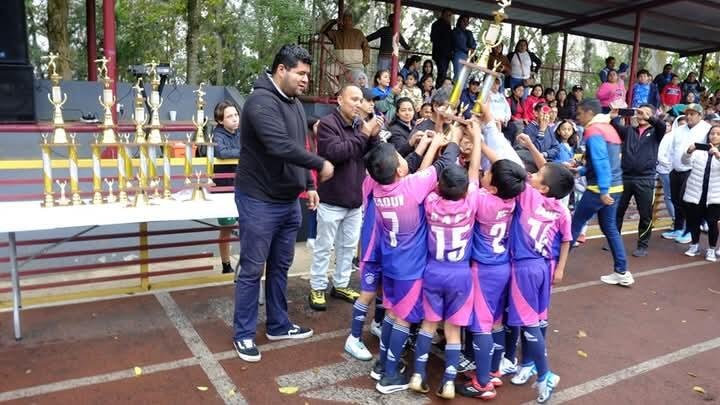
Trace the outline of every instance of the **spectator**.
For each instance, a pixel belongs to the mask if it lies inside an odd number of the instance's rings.
[[[525,114],[523,98],[524,92],[524,86],[520,83],[515,85],[512,89],[511,95],[506,99],[510,107],[511,115],[511,120],[515,125],[518,132],[522,132],[524,129],[527,122],[525,119]]]
[[[575,125],[572,121],[564,119],[556,127],[554,134],[556,139],[559,144],[559,151],[553,162],[566,163],[574,163],[575,149],[577,147],[579,140]]]
[[[653,105],[655,108],[659,108],[660,104],[660,98],[657,84],[650,82],[651,77],[649,72],[642,68],[636,75],[638,82],[634,84],[632,91],[632,97],[631,108],[638,108],[640,105],[647,104]]]
[[[666,64],[663,69],[663,72],[657,75],[653,81],[656,85],[659,92],[661,92],[665,86],[671,82],[673,73],[672,71],[673,67],[672,64]]]
[[[434,89],[434,85],[435,81],[432,75],[426,75],[421,78],[420,82],[423,100],[424,103],[429,103]]]
[[[380,46],[377,61],[377,70],[391,70],[393,47],[393,33],[394,13],[387,16],[387,25],[381,28],[367,36],[366,39],[368,43],[372,42],[377,39],[380,39]],[[399,45],[408,50],[411,48],[401,34],[399,36]]]
[[[427,76],[425,75],[433,76],[434,72],[434,65],[432,60],[428,59],[427,59],[423,62],[422,69],[422,77]]]
[[[672,157],[670,153],[670,147],[673,141],[673,134],[675,129],[680,125],[686,125],[685,117],[681,116],[676,118],[668,123],[665,135],[661,141],[658,150],[658,158],[656,167],[656,171],[661,181],[663,192],[663,197],[666,209],[672,220],[675,221],[675,211],[672,203],[670,181],[670,173],[672,169]]]
[[[342,88],[337,98],[338,108],[332,113],[322,118],[318,128],[318,155],[329,160],[335,167],[334,177],[318,187],[318,191],[321,201],[317,209],[318,232],[310,270],[310,285],[309,304],[312,309],[322,311],[327,308],[325,293],[328,286],[328,271],[331,249],[335,245],[336,264],[330,296],[352,303],[359,297],[359,292],[349,287],[353,256],[359,241],[362,218],[362,183],[365,176],[363,157],[370,149],[379,143],[377,136],[382,125],[382,119],[361,120],[357,115],[363,96],[361,89],[353,85],[348,85]]]
[[[704,150],[696,148],[695,144],[690,144],[686,152],[682,157],[683,163],[690,165],[692,168],[682,200],[687,204],[687,221],[692,237],[691,245],[684,255],[695,256],[701,253],[699,242],[701,230],[701,224],[704,220],[708,225],[708,246],[705,257],[707,261],[717,262],[716,252],[718,236],[718,220],[720,220],[720,184],[717,180],[720,176],[720,131],[720,125],[715,125],[710,128],[704,143],[708,144],[709,150]]]
[[[544,92],[543,93],[543,98],[548,105],[552,106],[556,106],[556,97],[555,90],[552,88],[545,88]]]
[[[383,100],[391,94],[392,90],[390,86],[391,79],[390,76],[390,72],[387,70],[381,70],[376,72],[374,76],[373,82],[373,86],[372,90],[375,97],[379,100]]]
[[[526,122],[531,122],[536,119],[535,112],[535,107],[539,102],[543,102],[545,100],[542,98],[543,92],[543,88],[541,84],[537,84],[532,87],[532,90],[525,100],[523,108],[524,110],[524,118]]]
[[[214,117],[217,124],[213,131],[213,142],[216,143],[215,150],[215,156],[219,159],[238,159],[240,156],[240,144],[239,115],[236,106],[231,102],[226,100],[217,104],[214,110]],[[234,273],[234,269],[231,264],[230,259],[230,242],[225,242],[221,241],[219,244],[219,250],[222,266],[222,273]],[[219,232],[219,239],[226,240],[231,238],[233,229],[230,227],[237,223],[237,218],[234,217],[230,218],[218,218],[218,224],[222,227]],[[236,169],[236,164],[214,165],[214,171],[216,174],[223,173],[234,173]],[[213,181],[217,187],[230,187],[234,186],[234,179],[230,178],[215,178]]]
[[[411,74],[412,75],[408,75],[407,80],[405,80],[403,88],[399,96],[401,98],[405,97],[410,98],[413,103],[415,111],[419,111],[422,105],[423,101],[422,93],[421,89],[417,85],[417,81],[415,76]]]
[[[488,102],[493,118],[504,128],[511,124],[510,120],[511,118],[511,112],[509,104],[500,90],[501,81],[500,78],[495,78],[488,95]],[[513,137],[516,134],[512,133]]]
[[[583,89],[580,85],[575,85],[572,89],[572,93],[568,100],[568,109],[567,113],[570,115],[570,119],[576,121],[577,117],[577,107],[583,99]]]
[[[372,90],[368,89],[361,89],[363,97],[358,108],[359,114],[360,119],[364,121],[368,121],[374,118],[376,114],[375,109],[375,102],[378,101],[378,97],[374,94]]]
[[[683,99],[685,99],[688,93],[692,93],[696,96],[693,102],[700,100],[700,96],[702,93],[702,88],[701,84],[697,79],[697,74],[694,72],[690,72],[685,80],[681,84]]]
[[[464,105],[466,106],[465,110],[462,112],[464,117],[468,120],[472,115],[472,109],[474,106],[478,96],[480,92],[480,82],[474,75],[469,81],[468,87],[463,90],[461,94],[460,103],[461,106]]]
[[[572,120],[575,118],[572,111],[570,107],[570,99],[568,98],[566,90],[561,88],[557,91],[556,95],[558,112],[558,118],[561,120],[567,119]]]
[[[253,362],[260,361],[261,355],[255,343],[260,283],[263,272],[266,276],[267,337],[271,340],[308,338],[313,335],[313,330],[291,323],[287,313],[287,273],[293,259],[297,232],[301,222],[301,216],[298,195],[304,190],[308,191],[308,204],[310,209],[316,209],[319,200],[309,170],[317,169],[320,182],[333,176],[333,164],[306,151],[306,120],[301,103],[297,98],[307,87],[312,58],[306,50],[296,45],[284,45],[275,57],[269,73],[259,75],[252,92],[246,100],[241,119],[241,151],[236,173],[235,191],[240,237],[240,269],[235,288],[234,335],[234,348],[242,360]]]
[[[631,199],[634,198],[639,215],[637,248],[631,253],[635,257],[647,256],[647,251],[652,231],[653,208],[655,192],[656,174],[656,166],[658,159],[658,149],[667,129],[665,123],[655,117],[656,111],[655,107],[647,103],[638,108],[630,126],[623,125],[620,118],[612,120],[611,124],[622,140],[621,161],[623,184],[623,189],[617,211],[616,222],[619,232],[622,232],[623,219]],[[616,115],[618,110],[613,110],[611,116]]]
[[[495,69],[495,64],[499,63],[500,68],[498,72],[503,74],[505,77],[509,77],[511,72],[511,65],[509,59],[503,53],[503,49],[504,45],[501,43],[496,46],[492,48],[490,56],[488,60],[488,69]]]
[[[523,84],[526,88],[534,83],[534,76],[539,70],[542,64],[541,60],[532,52],[528,51],[528,42],[524,39],[520,39],[516,45],[514,52],[508,53],[508,59],[511,65],[511,70],[509,88],[515,88],[515,85],[519,83]]]
[[[412,152],[418,139],[413,139],[413,144],[410,143],[410,134],[415,124],[414,115],[415,117],[415,111],[412,100],[409,98],[402,97],[398,99],[396,107],[397,111],[395,117],[388,127],[391,134],[388,142],[394,145],[397,151],[404,157]]]
[[[601,108],[599,100],[582,100],[578,107],[577,118],[579,123],[585,127],[585,139],[587,150],[585,156],[587,164],[578,172],[586,177],[587,187],[576,206],[572,221],[573,246],[585,225],[596,213],[601,229],[607,240],[613,257],[613,271],[610,275],[602,276],[601,281],[608,284],[628,286],[634,283],[632,275],[627,269],[627,265],[624,246],[616,222],[617,208],[622,189],[622,172],[620,158],[621,141],[616,131],[609,123],[609,116],[600,114]]]
[[[433,114],[432,105],[431,103],[427,102],[425,102],[421,107],[421,108],[418,114],[420,119],[431,119]]]
[[[449,9],[443,9],[439,18],[431,25],[432,58],[437,66],[436,88],[441,87],[446,77],[453,50],[453,37],[451,25],[452,13]]]
[[[664,107],[663,109],[666,110],[681,102],[682,98],[682,90],[680,86],[679,76],[673,74],[672,81],[663,88],[661,95],[661,101]]]
[[[368,88],[368,79],[366,73],[362,70],[356,69],[351,71],[351,83],[361,88],[361,89]]]
[[[377,100],[375,104],[377,111],[385,115],[385,119],[389,121],[393,119],[395,112],[395,98],[400,94],[402,87],[401,81],[398,81],[394,87],[390,87],[390,71],[377,71],[374,77],[374,83],[375,87],[372,90]]]
[[[418,69],[421,60],[420,56],[416,55],[412,55],[406,59],[405,63],[403,67],[399,72],[399,74],[405,81],[410,75],[414,76],[416,83],[419,82],[420,77]]]
[[[535,146],[547,161],[554,161],[558,156],[560,152],[560,146],[557,139],[554,134],[550,125],[550,107],[544,102],[538,102],[534,107],[536,119],[529,123],[523,132],[528,135]]]
[[[624,101],[625,97],[625,87],[623,82],[619,80],[618,73],[613,70],[608,73],[608,80],[600,85],[596,94],[597,98],[601,104],[604,113],[610,112],[610,104],[617,101]]]
[[[306,246],[312,255],[314,248],[317,235],[317,210],[309,210],[306,219],[306,231],[307,233]],[[319,118],[312,116],[307,118],[308,130],[306,144],[306,150],[311,153],[316,154],[317,152],[317,132],[319,124]],[[315,189],[317,187],[317,170],[311,170],[310,172]],[[307,191],[300,193],[299,199],[303,200],[307,200],[309,199]],[[363,91],[370,91],[366,89]]]
[[[461,15],[457,21],[455,29],[452,31],[453,41],[453,81],[458,81],[462,66],[460,62],[463,60],[467,60],[469,53],[473,51],[477,46],[473,33],[467,29],[470,21],[470,17],[466,15]]]
[[[369,46],[364,34],[358,29],[354,28],[352,12],[345,12],[342,17],[342,22],[336,30],[331,30],[332,26],[338,21],[332,20],[325,24],[324,28],[321,32],[327,36],[333,44],[336,56],[339,62],[344,65],[346,69],[361,69],[365,70],[369,63],[370,53]]]
[[[608,81],[608,75],[611,70],[615,70],[616,59],[614,57],[610,56],[605,59],[605,67],[599,72],[600,82],[604,83]]]

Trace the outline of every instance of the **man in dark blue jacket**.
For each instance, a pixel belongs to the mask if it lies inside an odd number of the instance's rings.
[[[312,59],[306,49],[296,45],[284,45],[275,57],[270,72],[260,74],[249,97],[246,101],[241,120],[241,151],[236,173],[235,190],[241,244],[240,271],[236,282],[234,324],[234,346],[240,358],[246,361],[257,362],[262,358],[255,342],[260,282],[264,270],[266,274],[267,339],[271,340],[308,338],[314,334],[312,330],[292,323],[288,318],[286,294],[287,286],[287,273],[293,260],[297,233],[301,222],[301,214],[298,197],[300,193],[307,190],[309,209],[316,209],[319,201],[309,170],[317,170],[319,181],[324,181],[332,177],[334,169],[330,162],[306,151],[306,118],[301,103],[297,98],[307,87]]]
[[[598,99],[585,99],[578,105],[577,122],[585,128],[584,136],[586,141],[586,166],[580,170],[580,175],[584,175],[588,181],[586,191],[576,206],[572,221],[573,246],[586,223],[596,214],[602,231],[606,238],[613,256],[614,264],[614,270],[610,275],[602,276],[601,281],[608,284],[628,286],[634,283],[632,275],[628,270],[623,242],[616,223],[616,217],[619,199],[623,190],[623,184],[620,154],[621,150],[621,140],[617,132],[610,124],[609,116],[601,114],[601,107]]]
[[[468,59],[469,52],[476,49],[477,45],[472,32],[467,29],[470,21],[470,17],[466,15],[461,15],[458,20],[455,28],[452,32],[453,44],[452,42],[453,52],[453,81],[457,81],[462,68],[461,61]]]
[[[447,72],[453,53],[453,38],[451,25],[452,13],[449,9],[443,9],[441,15],[431,26],[431,32],[430,37],[432,44],[432,57],[437,67],[436,88],[440,88],[443,84],[447,76]]]

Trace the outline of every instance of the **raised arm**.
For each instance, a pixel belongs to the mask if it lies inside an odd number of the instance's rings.
[[[535,163],[538,169],[544,166],[547,162],[545,158],[542,154],[537,148],[532,141],[528,135],[524,134],[519,134],[515,140],[522,146],[528,149],[533,157]]]

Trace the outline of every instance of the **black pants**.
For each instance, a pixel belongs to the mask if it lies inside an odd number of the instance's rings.
[[[686,212],[685,204],[683,200],[683,196],[685,192],[687,178],[689,177],[690,171],[680,172],[673,170],[670,173],[670,180],[671,198],[673,205],[675,208],[675,217],[673,229],[675,231],[685,229],[685,221],[687,210]]]
[[[701,204],[684,203],[687,209],[686,216],[687,226],[692,236],[692,243],[695,244],[699,243],[700,235],[701,234],[700,227],[703,219],[708,223],[708,239],[710,248],[717,248],[718,234],[719,234],[717,221],[720,220],[720,204],[716,204],[706,205],[703,200]]]
[[[623,219],[632,197],[634,197],[640,218],[638,226],[638,237],[637,248],[647,248],[651,236],[652,228],[652,210],[654,202],[655,192],[655,177],[625,177],[623,180],[623,192],[618,207],[616,218],[618,230],[622,231]]]
[[[450,61],[450,57],[439,57],[436,59],[434,59],[437,69],[436,88],[440,88],[447,77],[447,72],[449,67]]]

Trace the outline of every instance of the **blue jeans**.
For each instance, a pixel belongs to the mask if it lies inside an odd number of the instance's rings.
[[[315,239],[317,235],[317,211],[313,210],[308,213],[307,218],[307,239]]]
[[[461,70],[463,66],[460,62],[462,60],[467,60],[468,54],[464,52],[460,52],[456,51],[453,55],[452,64],[453,62],[453,82],[457,82]]]
[[[259,200],[236,190],[235,199],[237,207],[241,249],[239,262],[240,268],[235,289],[234,340],[249,338],[254,339],[256,334],[260,285],[262,274],[266,272],[266,286],[265,291],[267,318],[267,333],[273,335],[285,334],[292,326],[287,313],[287,274],[294,257],[296,238],[301,221],[301,213],[298,200],[286,203],[275,203]]]
[[[383,55],[379,55],[377,59],[377,71],[386,70],[390,71],[391,70],[392,62],[392,56]]]
[[[606,238],[612,254],[614,262],[614,271],[622,274],[626,272],[627,266],[625,251],[622,238],[616,224],[616,217],[618,205],[622,193],[614,193],[610,195],[614,200],[613,205],[605,205],[600,198],[600,194],[590,191],[585,191],[576,206],[572,221],[572,236],[573,240],[571,246],[573,246],[586,223],[597,213],[599,225]]]
[[[658,174],[662,184],[664,201],[667,211],[670,216],[674,222],[675,215],[674,204],[673,206],[671,195],[670,181],[670,177],[669,173],[665,174]]]

